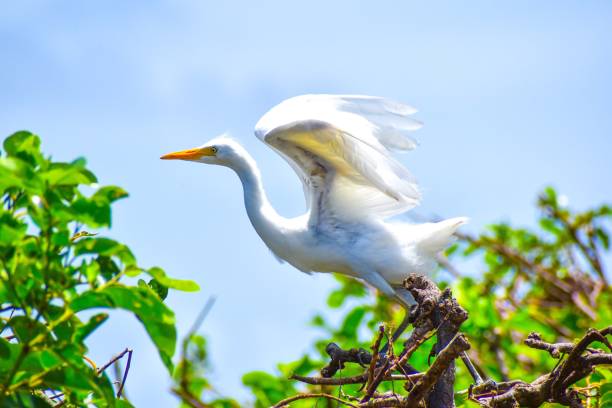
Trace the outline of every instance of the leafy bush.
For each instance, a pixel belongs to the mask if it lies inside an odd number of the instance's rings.
[[[113,186],[98,187],[95,175],[86,168],[85,159],[77,159],[69,163],[55,162],[41,153],[39,136],[23,131],[12,135],[4,141],[4,151],[0,158],[0,292],[2,335],[0,342],[0,406],[46,406],[62,401],[63,406],[83,406],[86,402],[100,406],[131,406],[128,402],[116,397],[123,384],[116,390],[104,371],[87,357],[86,338],[107,320],[108,313],[95,313],[83,321],[80,312],[101,308],[126,310],[133,313],[147,331],[169,373],[173,370],[172,358],[176,347],[175,315],[163,302],[169,288],[187,291],[199,290],[195,282],[171,279],[158,267],[147,269],[139,266],[128,246],[92,231],[111,226],[111,204],[128,195],[123,189]],[[142,274],[150,276],[148,283],[141,279],[134,284],[126,283],[124,277],[136,277]]]

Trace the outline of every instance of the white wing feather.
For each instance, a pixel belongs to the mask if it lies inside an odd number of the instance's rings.
[[[420,196],[416,181],[409,171],[392,157],[390,150],[411,150],[418,144],[409,134],[423,125],[409,116],[417,111],[406,105],[378,97],[362,96],[305,95],[289,99],[274,107],[259,120],[254,133],[263,141],[279,152],[292,166],[301,178],[310,210],[318,214],[330,211],[337,217],[352,218],[367,216],[384,217],[403,212],[419,204]]]

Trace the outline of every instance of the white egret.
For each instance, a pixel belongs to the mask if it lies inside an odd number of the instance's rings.
[[[421,197],[415,179],[406,168],[391,156],[391,150],[406,151],[416,147],[416,142],[409,134],[423,125],[410,117],[416,110],[408,106],[380,97],[332,95],[305,95],[288,99],[267,112],[256,125],[255,132],[258,138],[275,150],[293,167],[303,184],[308,210],[304,215],[294,218],[285,218],[277,213],[268,200],[255,161],[239,143],[225,136],[218,137],[199,147],[167,154],[161,159],[178,159],[229,167],[236,172],[243,185],[245,206],[251,223],[261,238],[276,256],[304,272],[335,272],[365,281],[387,296],[394,298],[406,307],[414,302],[411,295],[400,285],[410,272],[430,275],[436,266],[435,256],[450,243],[457,228],[466,222],[466,218],[454,218],[434,223],[413,224],[387,220],[390,216],[407,211],[419,204]]]

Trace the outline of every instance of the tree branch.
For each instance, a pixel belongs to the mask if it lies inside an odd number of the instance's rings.
[[[427,392],[437,383],[442,386],[446,386],[446,383],[441,384],[440,381],[442,375],[450,366],[454,361],[462,353],[471,347],[463,334],[457,334],[451,342],[440,352],[432,365],[422,378],[416,384],[412,389],[409,394],[406,401],[409,407],[416,406],[425,397]],[[454,380],[454,375],[453,373],[450,395],[453,396],[452,388]],[[443,401],[448,404],[444,396]],[[445,406],[452,406],[452,401],[450,404]],[[439,399],[436,403],[441,403]]]
[[[336,385],[359,384],[366,383],[368,379],[368,373],[366,372],[359,375],[348,377],[324,378],[326,377],[309,377],[294,374],[288,378],[290,379],[313,385]],[[415,381],[422,377],[422,373],[408,375],[398,374],[388,375],[383,378],[382,381]]]
[[[343,405],[355,408],[359,408],[358,406],[353,404],[338,397],[329,394],[321,393],[303,393],[305,394],[300,394],[284,399],[276,404],[271,408],[278,408],[282,407],[287,406],[292,402],[303,399],[318,398],[325,398],[331,400],[336,401]]]
[[[530,347],[546,351],[556,358],[561,354],[567,354],[567,358],[561,361],[553,371],[540,377],[531,383],[516,381],[497,384],[492,388],[490,383],[485,386],[477,386],[472,389],[473,399],[487,407],[539,406],[545,402],[554,402],[573,407],[582,407],[578,392],[570,387],[577,382],[591,374],[595,366],[600,365],[612,364],[612,353],[606,353],[600,350],[590,349],[588,346],[597,341],[603,343],[612,351],[610,343],[606,337],[612,334],[612,326],[599,330],[589,329],[578,343],[545,343],[537,333],[531,333],[524,342]]]

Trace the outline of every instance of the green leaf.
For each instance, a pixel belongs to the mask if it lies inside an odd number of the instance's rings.
[[[165,287],[187,292],[193,292],[201,290],[195,281],[187,280],[173,279],[167,276],[161,268],[157,267],[152,267],[146,271],[149,275],[153,277],[158,283]]]
[[[564,236],[563,235],[563,231],[556,223],[553,219],[549,218],[542,218],[539,222],[541,227],[545,230],[553,234],[558,237]]]
[[[612,382],[602,384],[599,391],[601,395],[600,402],[600,407],[608,407],[612,406]]]
[[[105,313],[100,313],[91,317],[87,323],[79,327],[75,332],[73,340],[76,344],[81,343],[94,331],[99,327],[108,319],[109,315]]]
[[[357,340],[357,335],[359,327],[366,313],[366,307],[357,307],[352,310],[349,313],[345,318],[340,330],[340,334],[348,339]]]
[[[610,249],[610,240],[609,236],[606,231],[602,228],[596,228],[595,231],[596,235],[598,239],[606,250]]]
[[[58,342],[63,345],[71,342],[73,336],[77,327],[81,326],[82,322],[75,316],[72,317],[55,326],[52,331]],[[63,307],[52,305],[47,305],[47,318],[51,321],[60,319],[67,310]]]
[[[66,186],[87,185],[97,181],[95,176],[90,172],[83,168],[67,163],[53,163],[47,171],[41,174],[43,178],[51,187]]]
[[[114,262],[112,258],[108,256],[100,255],[94,261],[99,264],[100,269],[100,273],[103,277],[107,281],[111,279],[120,273],[120,269],[118,265]]]
[[[111,210],[109,202],[105,200],[94,200],[94,199],[81,196],[72,203],[71,209],[73,213],[73,217],[77,219],[81,222],[91,227],[97,228],[110,226],[111,222]]]
[[[78,311],[101,307],[106,308],[119,308],[133,312],[141,321],[153,342],[156,346],[162,360],[170,372],[172,372],[172,363],[171,358],[174,353],[176,345],[176,333],[174,313],[160,300],[157,294],[147,286],[129,287],[121,285],[112,285],[101,290],[89,291],[85,292],[73,300],[70,305],[73,310]]]
[[[44,189],[44,187],[41,179],[28,163],[20,159],[13,157],[6,158],[4,157],[0,157],[0,192],[4,192],[11,188],[24,189],[31,193],[36,193],[41,194]]]
[[[134,406],[126,400],[119,399],[117,400],[116,401],[116,405],[114,405],[118,408],[134,408]]]
[[[279,364],[278,367],[280,371],[284,376],[289,377],[293,374],[304,376],[308,375],[310,373],[314,370],[318,368],[316,364],[308,356],[304,356],[303,358],[294,362],[287,364]]]
[[[328,297],[327,302],[328,306],[332,308],[339,308],[344,302],[347,296],[346,292],[345,292],[341,290],[333,290]]]
[[[261,371],[254,371],[244,375],[242,380],[244,385],[250,388],[257,398],[257,407],[266,407],[270,406],[291,394],[295,393],[295,390],[286,380],[282,380],[268,373]]]
[[[0,380],[3,384],[10,370],[14,365],[20,353],[22,348],[21,344],[12,343],[8,341],[3,337],[0,337]]]
[[[14,317],[9,321],[9,325],[14,333],[17,337],[21,343],[26,343],[39,335],[47,335],[48,333],[47,327],[41,323],[30,318],[29,317],[20,315]]]
[[[25,161],[31,165],[35,165],[43,161],[42,155],[40,152],[40,138],[28,131],[20,131],[13,134],[6,139],[3,144],[4,149],[9,156],[17,157]]]
[[[140,275],[143,271],[143,270],[135,265],[129,265],[124,271],[125,275],[129,277],[136,277]]]
[[[123,189],[119,187],[115,186],[105,186],[100,188],[96,191],[92,197],[93,200],[102,200],[108,203],[111,203],[115,201],[128,196],[128,193]]]
[[[106,186],[100,188],[89,198],[83,196],[79,196],[72,205],[72,209],[75,214],[80,220],[88,225],[95,227],[110,226],[111,222],[111,205],[114,201],[128,196],[127,192],[119,187],[113,186]]]
[[[101,237],[97,237],[93,238],[85,238],[77,241],[74,246],[75,250],[75,255],[94,254],[105,256],[115,256],[124,263],[124,266],[132,266],[136,264],[135,258],[130,249],[126,246],[112,239]]]
[[[160,283],[155,279],[151,279],[148,283],[148,284],[151,288],[159,297],[162,301],[165,300],[168,294],[168,287],[163,285]]]
[[[28,225],[16,219],[8,212],[0,210],[0,245],[8,245],[14,243],[19,240],[24,236]]]
[[[55,389],[61,389],[67,392],[85,392],[87,395],[90,391],[94,393],[94,401],[104,401],[103,405],[98,403],[97,406],[101,406],[116,407],[116,400],[111,382],[106,374],[98,375],[89,367],[82,362],[78,364],[68,363],[63,366],[61,370],[51,370],[45,377],[45,385]]]

